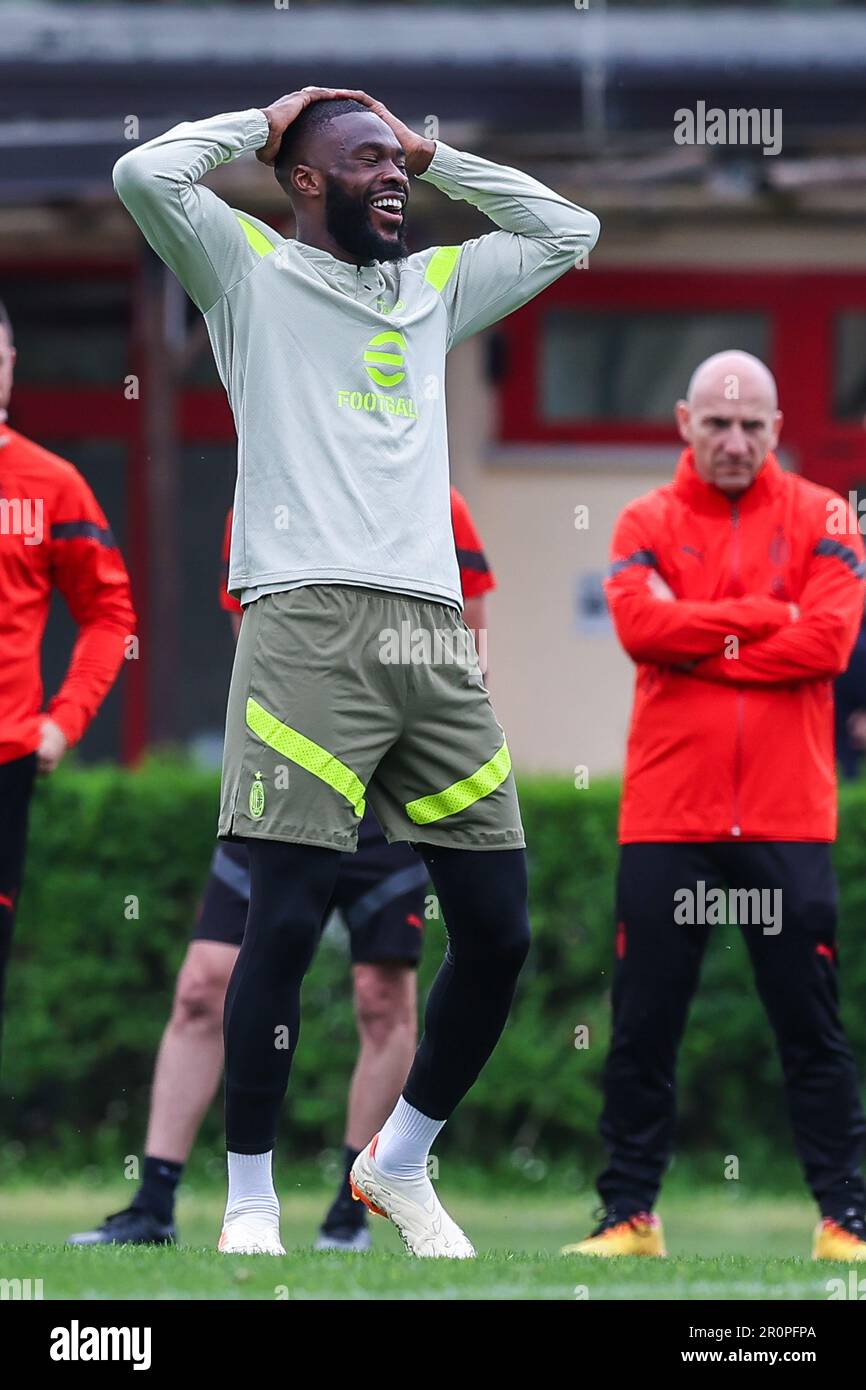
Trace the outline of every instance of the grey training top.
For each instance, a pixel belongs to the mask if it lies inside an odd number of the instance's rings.
[[[345,583],[414,595],[463,606],[451,522],[444,375],[449,348],[522,305],[571,267],[597,241],[599,220],[530,177],[440,143],[423,178],[452,198],[470,201],[501,228],[458,246],[430,248],[400,261],[355,266],[274,232],[266,223],[231,208],[199,180],[214,167],[267,143],[269,123],[261,110],[254,109],[178,126],[123,156],[113,168],[114,187],[147,239],[204,314],[220,376],[231,404],[238,437],[238,464],[228,589],[245,604],[267,593],[313,583]]]

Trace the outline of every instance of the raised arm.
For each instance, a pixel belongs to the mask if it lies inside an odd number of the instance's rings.
[[[653,541],[634,508],[629,506],[619,517],[611,547],[611,571],[604,588],[618,637],[624,648],[636,662],[662,665],[677,664],[723,653],[727,639],[735,635],[743,644],[766,638],[791,622],[795,613],[792,605],[768,596],[750,595],[739,598],[701,601],[657,597],[668,585],[654,583],[652,576],[663,578]]]
[[[600,221],[592,212],[572,203],[526,174],[419,136],[379,102],[359,90],[345,93],[367,105],[392,128],[405,151],[408,171],[433,184],[452,199],[470,202],[502,229],[454,247],[435,248],[422,254],[429,260],[428,276],[442,294],[450,319],[449,347],[495,322],[528,301],[564,273],[575,266],[579,252],[589,253],[599,237]]]
[[[199,184],[202,177],[221,164],[265,145],[271,131],[264,110],[253,109],[180,124],[162,135],[128,152],[118,160],[113,169],[114,188],[151,246],[176,275],[197,306],[205,313],[225,292],[259,262],[260,256],[249,239],[262,229],[239,215],[211,190]]]
[[[442,292],[450,316],[450,347],[484,328],[523,305],[566,272],[576,267],[580,252],[588,253],[597,241],[601,224],[593,213],[570,202],[526,174],[437,142],[435,155],[421,178],[435,185],[450,198],[467,200],[501,228],[453,248],[444,248],[433,254],[452,253],[454,268]]]

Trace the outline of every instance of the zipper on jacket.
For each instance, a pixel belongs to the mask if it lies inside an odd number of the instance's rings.
[[[737,837],[741,836],[740,811],[740,797],[742,769],[742,755],[744,712],[744,691],[738,687],[736,697],[737,702],[736,715],[734,761],[734,787],[732,836]]]
[[[736,693],[736,716],[733,778],[734,782],[732,836],[737,837],[741,836],[741,826],[740,822],[741,800],[742,754],[745,692],[738,686]],[[731,508],[731,523],[733,532],[732,551],[731,578],[735,587],[739,585],[740,541],[739,523],[740,517],[738,505],[735,501]]]

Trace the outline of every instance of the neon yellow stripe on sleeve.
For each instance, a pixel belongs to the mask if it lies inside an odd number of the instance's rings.
[[[253,249],[261,256],[265,256],[275,249],[273,245],[261,231],[241,215],[236,213],[237,219],[243,229],[249,243]]]
[[[425,280],[433,286],[440,293],[444,290],[456,267],[462,247],[458,246],[443,246],[437,249],[428,264],[425,276]]]

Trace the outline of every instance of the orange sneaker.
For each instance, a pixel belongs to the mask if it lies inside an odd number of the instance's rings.
[[[577,1243],[563,1247],[561,1253],[565,1255],[575,1254],[607,1257],[628,1256],[666,1257],[662,1224],[657,1216],[647,1211],[624,1216],[618,1214],[615,1207],[609,1207],[604,1213],[597,1228],[585,1239]]]
[[[866,1262],[866,1224],[863,1213],[854,1208],[850,1208],[839,1221],[829,1218],[823,1218],[815,1229],[812,1254],[812,1258],[818,1260],[831,1260],[843,1262]]]

